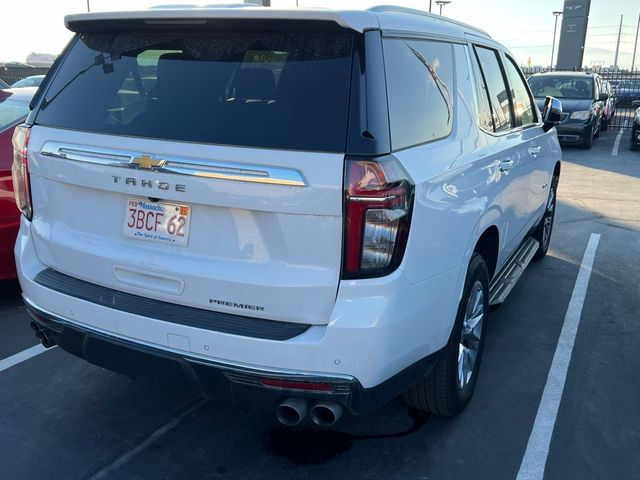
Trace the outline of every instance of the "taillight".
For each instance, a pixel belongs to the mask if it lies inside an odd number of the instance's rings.
[[[30,186],[28,167],[28,160],[27,151],[30,132],[30,128],[22,125],[15,128],[12,140],[13,149],[12,177],[15,200],[18,207],[29,221],[32,217],[32,208]]]
[[[345,214],[343,278],[375,277],[388,274],[401,263],[408,236],[413,196],[413,186],[408,175],[393,156],[387,156],[377,159],[346,159],[345,176]]]

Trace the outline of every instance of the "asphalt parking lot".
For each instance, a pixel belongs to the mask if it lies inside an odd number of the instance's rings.
[[[280,427],[271,411],[228,405],[138,382],[91,365],[54,348],[8,367],[4,360],[36,344],[15,283],[0,285],[0,479],[214,479],[299,478],[348,479],[499,479],[532,478],[523,466],[524,453],[538,455],[543,446],[532,432],[541,426],[551,432],[544,479],[636,479],[640,470],[640,244],[640,153],[627,150],[629,131],[623,132],[617,155],[613,155],[618,131],[607,131],[595,142],[592,150],[565,148],[559,191],[559,203],[549,256],[529,268],[504,305],[491,314],[486,348],[475,396],[465,411],[453,420],[414,413],[397,399],[370,416],[343,418],[332,431],[322,431],[309,426],[290,430]],[[565,321],[573,321],[577,329],[563,390],[554,389],[555,376],[549,374],[559,340]],[[582,305],[573,300],[585,251],[595,252]],[[550,424],[541,405],[555,393],[560,401],[555,422]],[[593,238],[600,240],[593,251]],[[543,416],[536,422],[539,408]]]

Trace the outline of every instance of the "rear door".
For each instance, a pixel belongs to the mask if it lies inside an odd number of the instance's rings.
[[[33,126],[29,146],[31,181],[34,210],[32,230],[39,259],[54,270],[100,285],[170,302],[237,314],[308,324],[326,324],[334,303],[340,274],[342,241],[342,180],[347,127],[353,37],[349,31],[317,27],[310,33],[276,28],[270,23],[269,30],[209,31],[152,30],[85,33],[79,35],[45,94]]]

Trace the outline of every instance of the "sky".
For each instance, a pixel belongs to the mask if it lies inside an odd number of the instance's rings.
[[[442,14],[486,30],[494,38],[510,49],[521,65],[549,65],[554,26],[553,10],[562,10],[563,0],[454,0],[444,7]],[[59,54],[71,37],[71,33],[64,27],[63,19],[66,14],[85,12],[87,8],[87,0],[20,0],[9,2],[0,9],[0,61],[24,61],[30,52]],[[624,68],[630,67],[640,7],[640,0],[592,0],[584,59],[584,66],[600,65],[608,66],[613,64],[620,14],[624,15],[618,65]],[[428,9],[429,0],[299,0],[299,5],[305,7],[349,8],[354,9],[366,8],[373,5],[392,3],[413,8]],[[91,11],[106,11],[144,9],[157,4],[202,3],[197,0],[90,0]],[[274,7],[295,7],[295,0],[271,0]],[[640,44],[636,58],[636,65],[640,64]],[[437,12],[435,1],[432,9]],[[217,3],[213,0],[203,3]]]

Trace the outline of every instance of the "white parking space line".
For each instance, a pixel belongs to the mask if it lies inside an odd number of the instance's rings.
[[[124,465],[152,444],[161,437],[179,425],[183,419],[191,414],[197,409],[207,403],[208,399],[202,399],[194,405],[172,420],[157,429],[143,441],[131,450],[123,454],[110,464],[97,472],[88,479],[91,480],[97,480],[105,478],[110,478],[111,474]]]
[[[48,350],[40,344],[38,344],[4,359],[0,360],[0,372],[1,372],[18,364],[42,353]]]
[[[617,156],[618,154],[620,143],[625,129],[627,125],[627,121],[625,119],[624,125],[621,127],[617,136],[614,143],[611,155],[613,156]]]
[[[596,252],[600,238],[599,234],[592,233],[585,251],[573,291],[550,369],[532,430],[522,462],[516,480],[539,480],[543,479],[551,439],[554,428],[577,332],[580,322],[582,310]]]

